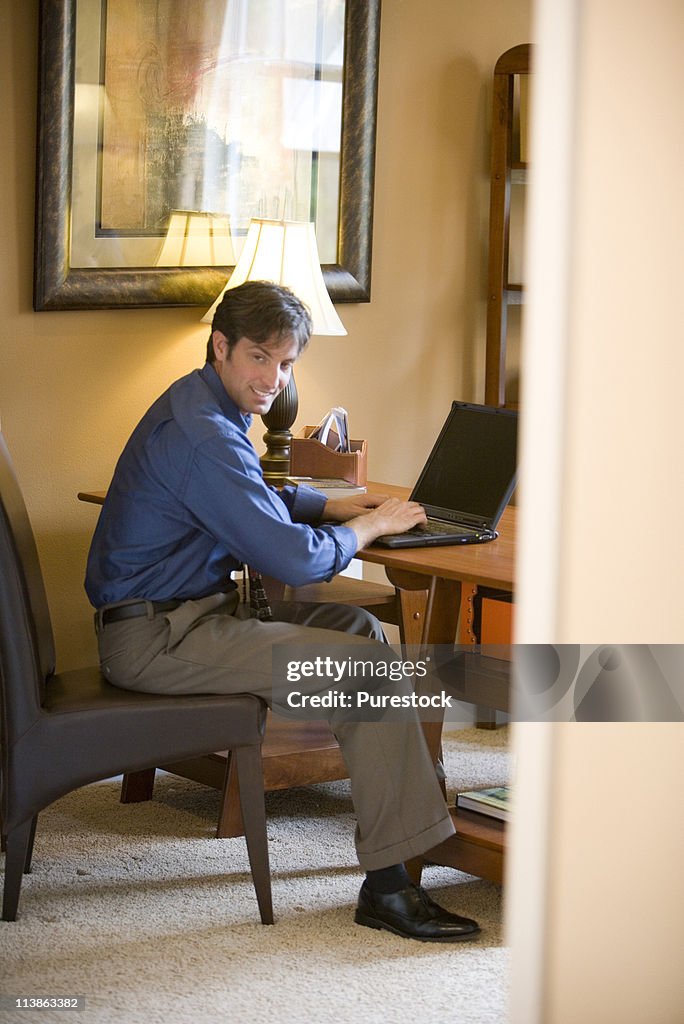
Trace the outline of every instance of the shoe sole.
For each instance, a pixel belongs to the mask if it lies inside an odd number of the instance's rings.
[[[357,911],[354,919],[357,924],[378,930],[386,930],[403,938],[411,939],[424,942],[433,942],[444,943],[464,941],[476,938],[481,932],[481,929],[466,932],[460,935],[455,935],[439,937],[434,937],[414,935],[396,928],[389,924],[367,916],[361,912]]]

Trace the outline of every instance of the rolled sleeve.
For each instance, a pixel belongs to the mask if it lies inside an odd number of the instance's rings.
[[[333,573],[327,578],[329,579],[346,568],[353,557],[357,554],[358,548],[358,539],[356,533],[351,528],[341,525],[329,526],[327,525],[319,528],[324,532],[334,532],[334,539],[338,549],[338,553],[339,557],[336,563]]]
[[[320,523],[327,501],[326,496],[316,489],[302,485],[284,487],[279,493],[290,513],[293,522],[313,524]]]

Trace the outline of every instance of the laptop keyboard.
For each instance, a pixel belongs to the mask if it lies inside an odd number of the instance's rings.
[[[478,531],[472,528],[466,526],[453,523],[445,523],[441,521],[428,519],[426,524],[416,526],[405,532],[410,535],[415,535],[419,536],[427,534],[432,535],[440,535],[477,533]]]

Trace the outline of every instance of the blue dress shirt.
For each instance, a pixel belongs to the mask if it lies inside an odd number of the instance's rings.
[[[347,566],[357,549],[357,537],[350,527],[318,524],[326,498],[307,487],[287,487],[278,492],[264,483],[258,457],[246,434],[252,416],[242,414],[225,390],[214,368],[208,364],[175,382],[151,407],[134,431],[119,460],[91,543],[84,586],[94,607],[137,598],[153,600],[193,599],[236,587],[229,575],[244,562],[292,586],[328,579]]]

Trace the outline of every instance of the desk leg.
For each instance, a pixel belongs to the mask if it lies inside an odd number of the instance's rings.
[[[461,597],[461,582],[431,577],[428,593],[428,599],[421,639],[422,644],[455,643],[456,639]],[[389,580],[396,587],[400,601],[402,594],[409,595],[414,592],[424,590],[426,577],[421,574],[387,568],[386,572]],[[441,738],[443,725],[442,721],[423,722],[423,728],[430,753],[436,763],[441,756]],[[419,856],[406,861],[407,872],[412,880],[419,885],[425,860]],[[441,784],[446,802],[446,785],[442,780]]]
[[[432,601],[427,624],[427,642],[431,644],[452,644],[456,642],[458,622],[460,612],[461,586],[461,581],[435,578]]]
[[[456,643],[461,596],[461,582],[437,578],[433,582],[432,594],[426,622],[426,642],[431,645],[442,644],[452,644]],[[441,740],[443,721],[424,722],[424,729],[429,748],[435,760],[441,756]],[[443,787],[446,799],[446,786]]]
[[[421,644],[452,644],[456,642],[458,621],[460,609],[461,589],[461,581],[431,578],[428,589],[428,598],[420,641]],[[411,593],[425,590],[426,577],[418,573],[386,567],[387,577],[397,590],[399,599],[409,602]],[[424,723],[424,729],[429,748],[435,760],[439,754],[442,728],[442,721]]]

